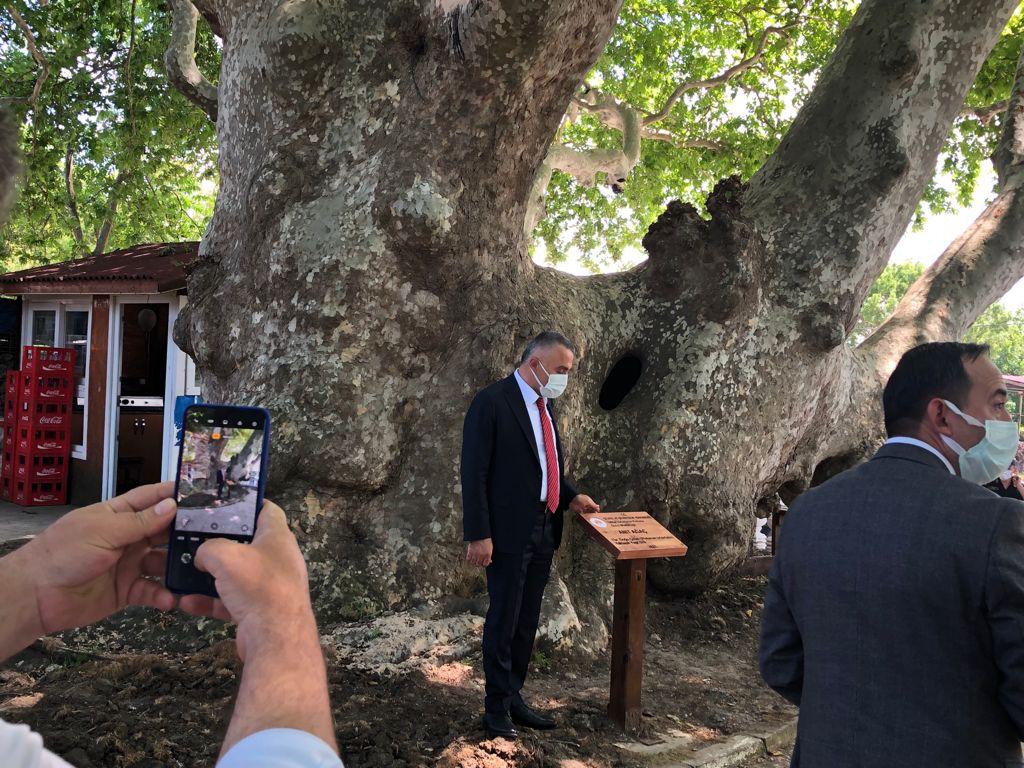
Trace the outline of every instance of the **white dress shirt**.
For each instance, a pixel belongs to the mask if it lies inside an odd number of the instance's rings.
[[[217,764],[217,768],[344,768],[342,761],[323,740],[305,731],[286,728],[274,728],[257,732],[237,742]],[[75,768],[64,760],[43,748],[42,737],[23,724],[12,724],[0,720],[0,764],[5,768]],[[185,763],[194,762],[186,757]]]
[[[519,385],[531,423],[536,444],[538,449],[538,453],[542,475],[539,500],[543,502],[547,500],[547,461],[539,409],[536,403],[539,396],[537,392],[528,385],[517,369],[514,374],[516,380]],[[557,465],[557,447],[553,432],[550,436],[552,445],[556,451],[556,467]],[[547,400],[544,398],[543,407],[547,408]]]
[[[933,454],[941,460],[951,474],[956,474],[955,470],[947,458],[933,446],[925,442],[915,438],[900,436],[887,439],[885,444],[902,444],[915,446],[923,449]]]
[[[236,743],[217,764],[215,768],[344,768],[342,761],[323,740],[305,731],[287,728],[271,728],[252,734]]]

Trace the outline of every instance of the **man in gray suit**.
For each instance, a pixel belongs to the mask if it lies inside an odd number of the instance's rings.
[[[800,708],[797,744],[791,765],[805,768],[958,768],[1022,766],[1020,741],[1024,732],[1024,503],[999,497],[980,485],[997,476],[1011,461],[1019,437],[1006,409],[1007,392],[1001,375],[982,345],[939,343],[918,346],[904,355],[886,385],[883,402],[888,441],[871,460],[799,496],[785,518],[765,600],[761,641],[761,673],[767,684]]]

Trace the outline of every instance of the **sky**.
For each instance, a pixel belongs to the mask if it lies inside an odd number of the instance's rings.
[[[909,229],[893,251],[891,263],[919,262],[927,266],[940,256],[950,242],[965,230],[984,209],[992,197],[994,177],[990,164],[986,163],[980,176],[971,206],[962,210],[929,218],[922,230],[915,232]],[[1006,294],[1002,301],[1011,310],[1024,309],[1024,278]],[[592,273],[579,262],[579,255],[570,252],[566,260],[556,267],[572,274],[584,275]],[[628,249],[620,263],[615,266],[615,271],[625,270],[644,260],[647,255],[639,249]],[[538,263],[547,264],[542,242],[534,257]]]

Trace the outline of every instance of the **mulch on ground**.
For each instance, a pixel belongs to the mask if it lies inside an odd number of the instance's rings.
[[[144,768],[214,765],[231,711],[240,673],[230,627],[214,621],[131,608],[103,624],[43,639],[0,667],[0,718],[28,724],[43,735],[48,747],[79,768],[105,767]],[[525,733],[519,741],[487,740],[480,726],[483,691],[479,643],[469,642],[470,652],[452,659],[437,655],[397,672],[377,671],[356,664],[324,633],[338,741],[349,768],[436,766],[467,768],[637,766],[643,764],[614,745],[629,739],[605,716],[609,668],[608,655],[586,661],[538,652],[527,688],[528,698],[537,707],[552,712],[561,725],[555,732]],[[789,718],[794,711],[761,684],[756,669],[757,636],[764,579],[736,579],[694,602],[651,602],[644,688],[645,717],[640,742],[685,734],[699,742],[710,742]]]

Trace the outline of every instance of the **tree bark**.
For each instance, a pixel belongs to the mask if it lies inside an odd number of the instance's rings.
[[[557,405],[572,474],[606,508],[647,509],[691,546],[688,557],[650,564],[652,586],[677,593],[697,591],[726,572],[745,554],[758,500],[809,481],[815,468],[807,446],[830,429],[829,397],[850,390],[862,365],[844,344],[865,294],[913,212],[950,125],[1015,2],[865,1],[790,135],[747,189],[733,179],[722,182],[708,201],[710,221],[673,202],[644,239],[650,261],[629,272],[582,279],[532,265],[523,228],[534,180],[570,99],[612,31],[619,0],[504,1],[217,5],[225,45],[219,91],[220,191],[174,338],[198,360],[207,399],[266,404],[275,420],[269,494],[287,508],[307,550],[316,603],[324,616],[352,618],[425,600],[471,595],[482,588],[482,573],[465,567],[457,465],[463,415],[475,391],[511,371],[527,338],[554,326],[578,342],[580,353],[568,393]],[[551,591],[567,631],[585,625],[599,643],[611,593],[608,565],[570,526]],[[603,408],[630,383],[615,364],[628,355],[641,361],[640,377],[613,410]]]
[[[21,172],[20,153],[18,147],[18,132],[16,124],[8,111],[0,105],[0,225],[4,225],[8,213],[14,202],[17,182]]]

